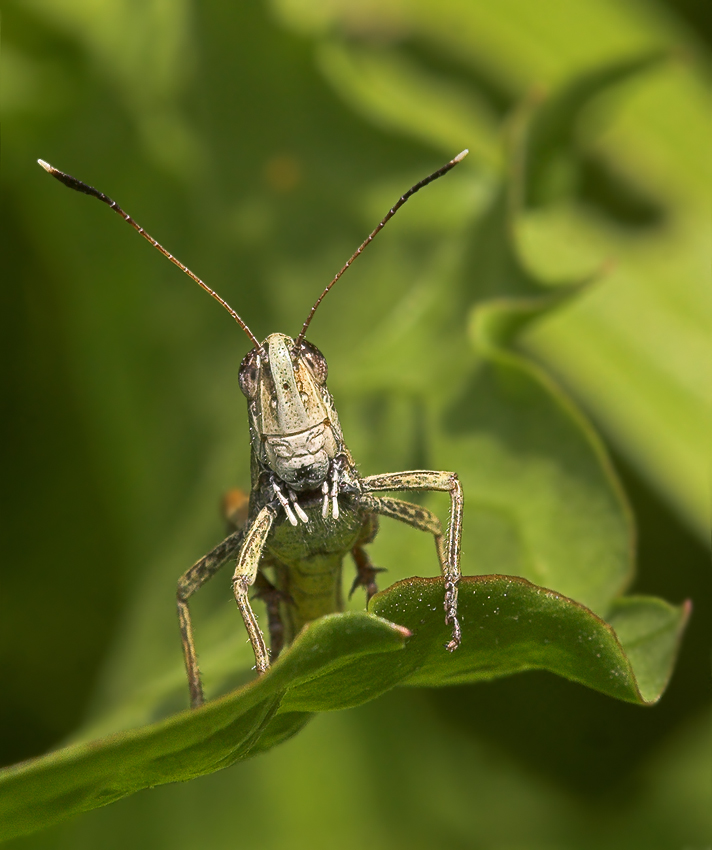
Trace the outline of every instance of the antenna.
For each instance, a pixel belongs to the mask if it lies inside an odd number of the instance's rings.
[[[417,183],[402,196],[360,246],[325,288],[313,306],[295,342],[295,351],[299,348],[305,338],[306,332],[315,313],[325,296],[353,262],[363,251],[403,204],[413,195],[425,186],[444,175],[462,161],[469,152],[466,148],[445,165]]]
[[[233,308],[213,290],[199,278],[152,237],[130,216],[114,201],[103,193],[72,176],[58,170],[39,158],[38,162],[45,171],[68,187],[77,191],[94,197],[105,203],[118,214],[154,247],[160,251],[163,255],[186,274],[204,290],[223,306],[248,336],[257,350],[264,354],[262,346],[246,324]]]

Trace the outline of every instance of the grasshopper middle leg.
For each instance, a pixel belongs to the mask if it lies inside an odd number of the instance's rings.
[[[464,500],[461,485],[456,474],[447,472],[418,470],[370,476],[362,480],[364,502],[377,513],[390,516],[434,534],[437,549],[445,584],[445,623],[452,626],[452,637],[446,648],[450,651],[457,649],[461,640],[461,631],[457,615],[458,587],[460,576],[460,556],[462,517]],[[416,505],[410,505],[399,500],[379,497],[369,499],[368,494],[380,491],[444,491],[450,494],[450,514],[446,545],[443,546],[443,536],[439,521],[432,513]]]
[[[349,600],[358,587],[364,587],[366,595],[366,604],[378,591],[376,580],[376,575],[381,572],[385,572],[384,568],[374,567],[364,546],[374,541],[379,528],[378,518],[375,511],[369,513],[359,536],[351,551],[356,567],[357,573],[349,593]],[[375,497],[365,497],[364,502],[370,506],[369,498],[375,501]]]
[[[188,599],[219,570],[240,547],[243,540],[243,530],[239,529],[231,534],[210,552],[194,564],[179,580],[177,591],[177,606],[184,657],[190,692],[191,707],[195,708],[203,704],[204,698],[193,635],[192,625],[188,605]]]

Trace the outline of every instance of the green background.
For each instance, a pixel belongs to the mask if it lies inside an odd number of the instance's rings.
[[[581,402],[608,439],[638,522],[638,592],[694,602],[693,617],[670,689],[653,710],[619,703],[543,673],[441,690],[400,689],[356,710],[318,716],[296,739],[250,762],[187,784],[154,789],[13,845],[18,847],[377,846],[520,848],[559,847],[703,847],[710,842],[710,576],[706,550],[712,301],[707,268],[705,76],[709,33],[694,6],[612,2],[362,4],[302,2],[243,4],[6,2],[2,34],[3,396],[6,406],[2,614],[4,687],[0,708],[3,762],[8,764],[55,746],[118,697],[127,670],[147,670],[163,650],[179,653],[177,633],[170,625],[176,576],[220,536],[220,492],[248,481],[247,420],[235,373],[249,343],[213,303],[98,204],[63,191],[34,164],[39,156],[106,191],[234,306],[260,338],[277,329],[294,334],[319,290],[403,189],[467,145],[473,152],[440,193],[412,201],[322,307],[309,336],[326,353],[347,437],[365,474],[438,462],[421,445],[416,379],[404,368],[444,342],[428,332],[385,368],[360,357],[394,329],[382,317],[418,312],[424,267],[447,276],[472,223],[488,205],[499,174],[502,127],[515,104],[530,91],[556,91],[581,72],[661,46],[678,57],[617,91],[581,122],[578,159],[561,157],[529,191],[532,210],[520,232],[529,259],[543,277],[576,277],[612,255],[615,269],[589,292],[527,333],[524,345]],[[204,628],[228,592],[220,577],[194,606]]]

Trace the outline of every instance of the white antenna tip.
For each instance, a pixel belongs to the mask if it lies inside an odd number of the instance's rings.
[[[52,166],[48,163],[42,159],[38,159],[37,161],[40,166],[46,171],[50,173],[54,170]]]
[[[458,163],[464,159],[468,154],[469,153],[469,149],[465,149],[454,158],[453,161],[454,163]]]

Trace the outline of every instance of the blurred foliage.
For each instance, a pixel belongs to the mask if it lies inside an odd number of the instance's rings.
[[[470,380],[484,399],[488,385],[468,372],[467,314],[477,301],[507,294],[517,279],[490,239],[504,170],[499,136],[521,99],[565,92],[580,75],[664,51],[679,56],[592,100],[544,157],[513,234],[526,270],[548,281],[579,280],[613,256],[614,271],[570,303],[527,326],[521,345],[566,384],[614,445],[640,531],[640,567],[635,592],[695,601],[690,630],[670,692],[652,712],[612,701],[541,673],[441,691],[400,690],[358,710],[320,717],[292,741],[251,762],[187,785],[156,789],[14,845],[18,847],[253,846],[569,847],[664,847],[709,844],[710,576],[701,539],[706,537],[712,303],[707,272],[705,43],[671,8],[649,2],[501,3],[350,3],[285,0],[268,7],[166,2],[90,4],[79,0],[8,0],[4,7],[2,64],[4,297],[5,517],[8,527],[3,576],[3,752],[6,763],[43,751],[86,719],[85,731],[160,670],[180,669],[172,596],[177,575],[219,538],[218,494],[248,479],[247,438],[235,372],[247,345],[217,308],[96,204],[60,191],[34,163],[38,155],[105,190],[240,310],[257,335],[296,329],[320,288],[402,189],[465,145],[473,150],[460,175],[412,201],[325,303],[310,335],[327,356],[345,434],[365,474],[424,465],[467,471],[466,554],[483,565],[517,557],[517,539],[507,518],[490,507],[507,493],[478,493],[477,464],[518,433],[460,391]],[[199,641],[246,658],[240,626],[220,577],[195,600]],[[393,576],[432,573],[432,551],[417,534],[385,525],[374,551]],[[535,514],[563,482],[586,481],[561,461],[548,491],[527,486],[526,464],[502,481]],[[450,437],[438,439],[437,411],[449,411]]]

